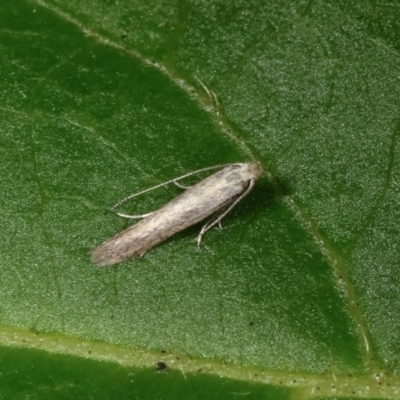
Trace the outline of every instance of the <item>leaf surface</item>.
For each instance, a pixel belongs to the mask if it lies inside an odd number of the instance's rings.
[[[372,2],[277,2],[127,2],[47,1],[15,2],[2,1],[3,26],[0,32],[2,59],[0,177],[3,190],[0,211],[2,229],[0,310],[3,358],[12,360],[12,368],[2,374],[4,395],[14,399],[35,392],[37,398],[51,397],[56,392],[67,398],[129,397],[133,390],[138,398],[284,398],[314,399],[395,398],[400,390],[398,375],[400,369],[399,202],[399,9],[395,4],[378,5]],[[266,170],[253,192],[223,221],[223,229],[208,232],[200,251],[194,243],[200,224],[173,237],[138,260],[131,260],[111,268],[99,269],[90,264],[90,252],[97,244],[132,224],[104,211],[125,196],[196,169],[211,165],[254,160]],[[138,214],[155,210],[182,191],[170,186],[124,205],[123,212]],[[158,361],[166,362],[167,371],[157,372]],[[29,377],[24,387],[16,384],[27,373]],[[43,375],[34,372],[43,365]]]

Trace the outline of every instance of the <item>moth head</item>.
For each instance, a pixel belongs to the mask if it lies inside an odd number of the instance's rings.
[[[245,164],[247,167],[247,173],[255,179],[257,179],[262,175],[263,171],[262,166],[257,163],[249,163]]]

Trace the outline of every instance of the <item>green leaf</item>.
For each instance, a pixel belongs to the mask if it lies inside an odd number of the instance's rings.
[[[0,121],[1,236],[0,329],[2,362],[0,393],[1,398],[153,398],[384,399],[399,398],[400,373],[399,180],[400,10],[396,2],[300,1],[281,2],[223,1],[174,2],[162,1],[9,1],[2,1]],[[104,211],[123,197],[204,166],[254,160],[266,170],[253,192],[225,219],[223,229],[208,232],[199,251],[193,242],[201,226],[192,227],[151,250],[144,258],[101,269],[90,264],[90,252],[95,246],[132,223]],[[124,211],[137,214],[154,210],[182,191],[171,186],[124,205]],[[158,362],[164,362],[167,370],[157,371]]]

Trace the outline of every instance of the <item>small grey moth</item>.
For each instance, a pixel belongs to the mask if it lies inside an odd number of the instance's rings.
[[[102,266],[112,265],[132,257],[141,257],[151,248],[178,232],[211,216],[201,230],[197,238],[198,247],[206,232],[216,225],[251,191],[263,171],[258,163],[234,163],[204,168],[184,175],[138,193],[127,197],[115,205],[112,210],[127,200],[170,183],[174,183],[180,187],[185,188],[177,181],[194,174],[212,169],[221,168],[221,170],[192,186],[161,208],[153,212],[139,216],[132,216],[118,213],[119,216],[127,218],[143,218],[139,222],[109,239],[94,249],[91,258],[93,263]]]

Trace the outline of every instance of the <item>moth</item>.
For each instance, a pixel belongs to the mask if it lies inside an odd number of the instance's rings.
[[[141,257],[150,249],[178,232],[207,218],[211,217],[202,228],[197,238],[197,243],[199,247],[203,237],[213,226],[220,225],[222,219],[251,191],[262,172],[261,166],[256,163],[234,163],[204,168],[184,175],[127,197],[111,208],[114,209],[129,199],[171,183],[187,190],[158,210],[142,215],[129,215],[117,213],[120,217],[131,218],[142,218],[139,222],[112,237],[94,249],[91,255],[92,262],[100,266],[112,265],[132,257]],[[219,168],[223,169],[188,188],[177,182],[182,179],[197,173]]]

